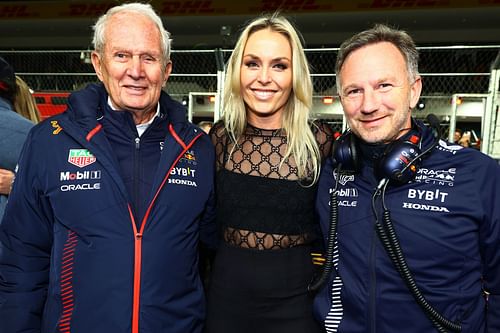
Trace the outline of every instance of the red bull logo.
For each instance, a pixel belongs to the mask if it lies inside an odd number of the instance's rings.
[[[193,165],[197,165],[197,160],[195,155],[194,150],[189,150],[185,152],[180,160],[180,162],[189,163],[187,164]]]
[[[183,157],[184,158],[188,160],[189,161],[196,161],[196,159],[193,153],[189,152],[186,152]]]

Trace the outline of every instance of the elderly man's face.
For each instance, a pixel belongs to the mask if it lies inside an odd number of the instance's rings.
[[[137,14],[124,12],[116,14],[112,17],[105,31],[105,44],[102,56],[94,51],[92,55],[93,65],[98,76],[105,86],[114,107],[121,110],[126,110],[138,113],[143,112],[152,112],[156,110],[156,106],[159,100],[161,91],[171,71],[171,62],[164,69],[163,62],[163,57],[160,39],[161,35],[154,23],[147,18]]]

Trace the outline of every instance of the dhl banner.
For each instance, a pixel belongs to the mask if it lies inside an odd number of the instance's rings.
[[[346,12],[350,12],[374,10],[400,10],[423,9],[443,9],[493,7],[500,6],[500,0],[334,0],[254,0],[250,1],[218,0],[150,0],[151,4],[161,16],[179,16],[254,15],[266,12],[273,12],[277,10],[288,13]],[[111,7],[124,1],[75,0],[71,1],[62,0],[56,1],[49,1],[39,0],[37,1],[0,1],[0,19],[26,19],[81,18],[98,17]]]

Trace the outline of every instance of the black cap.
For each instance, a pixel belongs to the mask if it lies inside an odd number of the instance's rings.
[[[16,81],[15,74],[13,67],[0,56],[0,92],[4,94],[1,95],[7,95],[14,94],[16,85]]]

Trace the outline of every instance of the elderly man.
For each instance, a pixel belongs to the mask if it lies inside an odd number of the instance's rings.
[[[205,314],[203,289],[198,272],[198,240],[211,242],[214,229],[211,223],[214,164],[213,148],[207,136],[197,127],[187,122],[184,108],[162,91],[171,71],[169,34],[150,5],[133,3],[112,8],[95,23],[94,30],[92,61],[100,83],[71,94],[66,112],[40,124],[32,130],[22,153],[16,179],[0,230],[0,331],[7,333],[22,332],[169,332],[174,333],[201,332]]]

